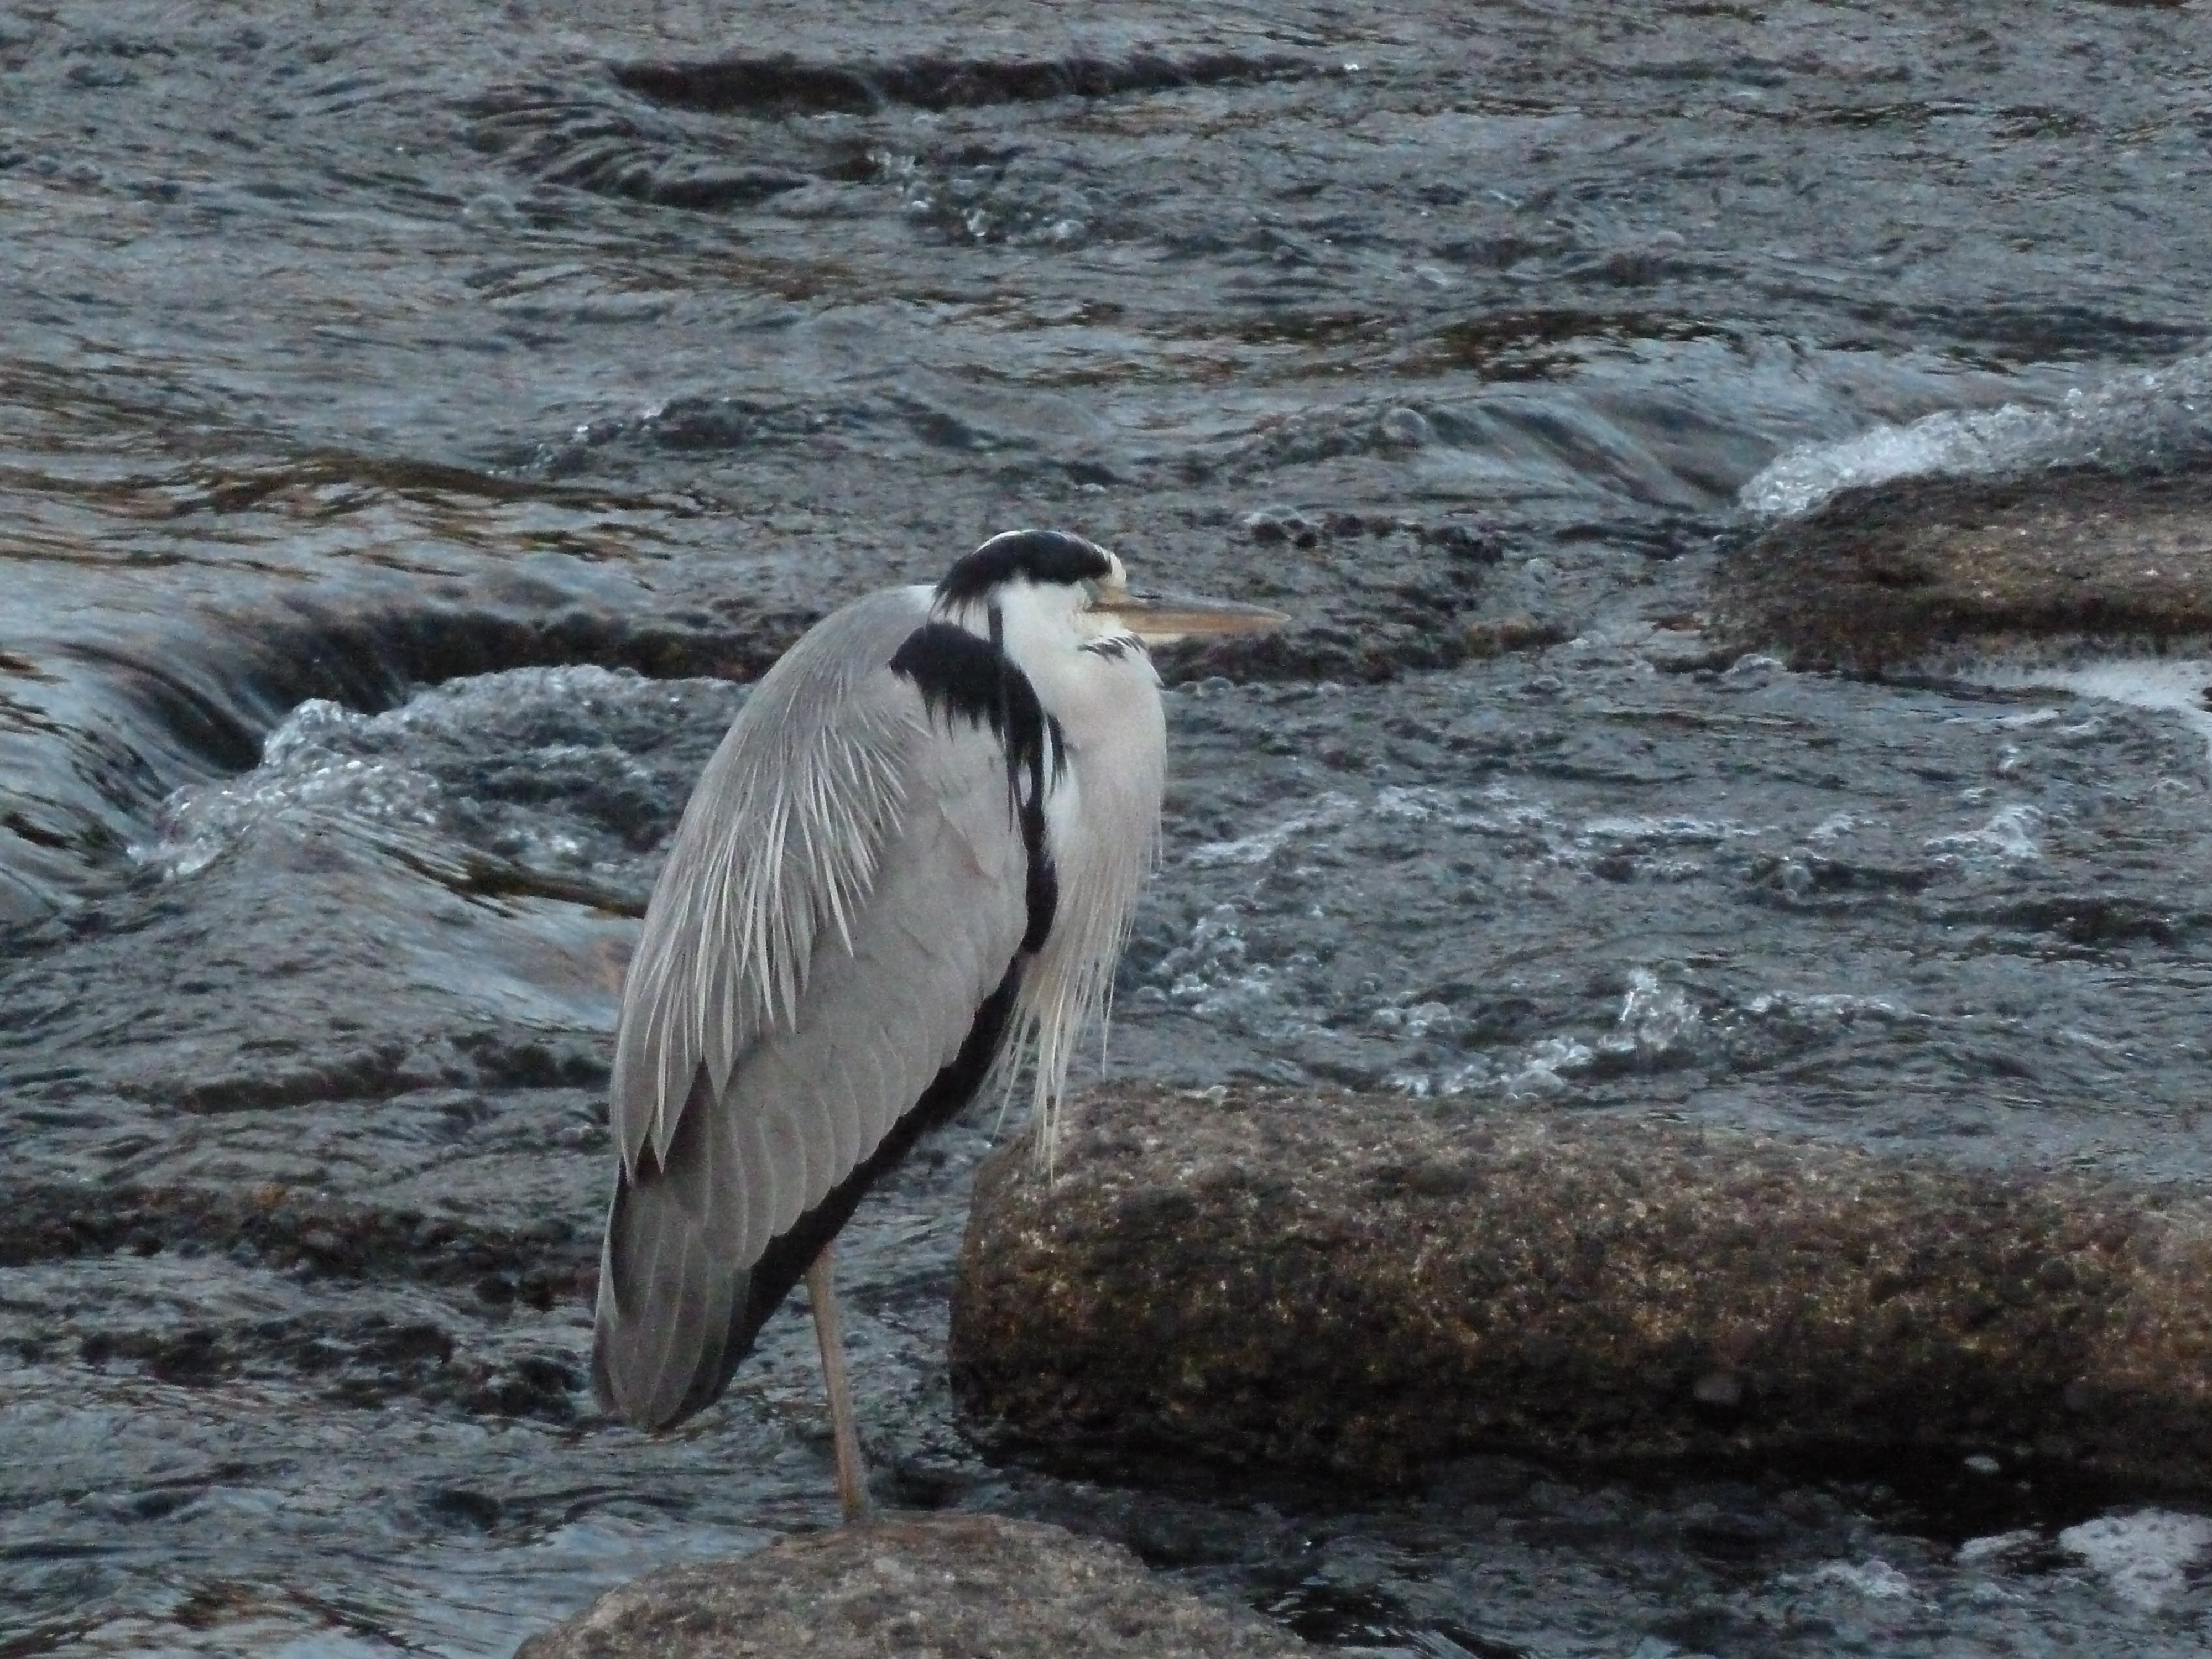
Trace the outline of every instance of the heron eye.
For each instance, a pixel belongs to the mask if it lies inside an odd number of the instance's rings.
[[[1086,607],[1095,605],[1099,599],[1101,591],[1099,583],[1096,580],[1084,579],[1079,585],[1084,603]]]

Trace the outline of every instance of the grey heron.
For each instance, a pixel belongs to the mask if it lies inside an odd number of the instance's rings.
[[[626,978],[611,1088],[611,1128],[618,1155],[595,1309],[593,1384],[602,1405],[647,1431],[672,1426],[717,1399],[765,1322],[805,1276],[830,1399],[841,1495],[848,1520],[867,1510],[830,1285],[830,1246],[872,1184],[1002,1069],[1028,1060],[1046,1158],[1074,1044],[1103,1004],[1155,845],[1164,781],[1165,721],[1146,641],[1270,630],[1287,619],[1253,605],[1139,596],[1115,554],[1065,532],[1019,531],[993,537],[934,585],[879,591],[817,624],[762,678],[703,772],[678,826]]]

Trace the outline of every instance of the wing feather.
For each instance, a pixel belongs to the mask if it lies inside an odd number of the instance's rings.
[[[769,1180],[750,1179],[738,1182],[726,1198],[738,1217],[729,1233],[731,1260],[741,1265],[757,1260],[773,1235],[772,1219],[775,1200],[766,1121],[757,1115],[728,1114],[733,1168],[746,1170],[770,1170]]]
[[[696,1070],[703,1063],[718,1094],[748,1046],[775,1023],[793,1019],[818,935],[826,925],[843,941],[887,839],[895,831],[919,719],[883,665],[924,613],[923,603],[908,591],[874,594],[825,619],[762,679],[706,769],[681,821],[649,907],[626,986],[611,1095],[616,1140],[630,1172],[647,1143],[665,1160]]]
[[[988,729],[938,714],[887,664],[925,613],[923,599],[901,592],[875,595],[825,621],[761,682],[701,779],[653,896],[626,988],[611,1091],[612,1125],[622,1162],[603,1264],[593,1370],[603,1398],[641,1426],[663,1426],[714,1399],[750,1333],[733,1328],[748,1307],[748,1270],[870,1156],[963,1046],[980,1009],[1004,981],[1027,928],[1026,855],[1009,794],[1006,755]]]
[[[805,1208],[804,1196],[810,1184],[806,1139],[799,1130],[787,1109],[772,1107],[763,1118],[764,1167],[757,1172],[747,1172],[749,1180],[762,1183],[768,1195],[769,1230],[772,1235],[786,1231],[795,1224]]]

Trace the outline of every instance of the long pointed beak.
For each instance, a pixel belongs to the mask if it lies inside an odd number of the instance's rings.
[[[1113,615],[1148,646],[1166,645],[1185,638],[1259,635],[1288,626],[1291,619],[1283,613],[1261,606],[1207,598],[1181,595],[1155,595],[1132,592],[1100,597],[1094,609]]]

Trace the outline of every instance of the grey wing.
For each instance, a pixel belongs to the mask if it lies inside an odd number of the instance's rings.
[[[1025,851],[1012,813],[1005,757],[991,733],[960,721],[933,724],[915,689],[883,667],[915,618],[902,611],[832,645],[873,665],[842,678],[797,665],[816,700],[799,715],[787,702],[758,731],[788,739],[809,719],[820,742],[871,744],[866,767],[881,767],[888,809],[833,779],[822,811],[809,817],[805,784],[779,806],[758,788],[762,761],[792,761],[785,751],[752,751],[738,726],[714,763],[750,769],[750,793],[711,766],[662,878],[627,991],[614,1085],[614,1121],[623,1158],[603,1254],[593,1371],[604,1400],[641,1427],[674,1422],[713,1399],[726,1378],[734,1315],[744,1313],[751,1267],[867,1157],[960,1051],[979,1010],[1006,976],[1026,929]],[[741,843],[726,860],[686,838]],[[746,713],[778,690],[765,680]],[[780,900],[787,907],[780,921],[759,910]]]

